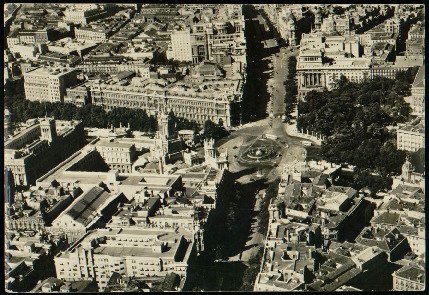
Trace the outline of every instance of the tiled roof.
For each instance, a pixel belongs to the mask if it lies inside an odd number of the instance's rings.
[[[93,220],[92,218],[94,213],[110,196],[110,194],[100,187],[94,187],[89,191],[65,213],[72,218],[77,222],[82,224],[82,225],[86,226]]]
[[[384,212],[383,213],[373,219],[371,222],[372,223],[386,224],[393,225],[397,225],[398,222],[400,218],[400,216],[398,213]]]
[[[410,266],[405,266],[400,269],[401,270],[396,271],[396,276],[408,279],[416,282],[423,283],[424,283],[425,275],[424,270],[421,269],[415,266],[409,265]]]

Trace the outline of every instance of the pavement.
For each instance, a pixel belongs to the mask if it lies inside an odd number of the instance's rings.
[[[305,158],[306,153],[305,149],[302,145],[300,138],[292,137],[288,135],[286,125],[282,122],[281,117],[284,113],[285,109],[285,104],[284,100],[286,93],[284,84],[288,73],[288,68],[287,63],[289,56],[298,54],[297,51],[291,52],[289,48],[281,48],[279,52],[268,57],[272,63],[264,71],[271,76],[267,82],[267,87],[270,98],[267,108],[267,113],[271,116],[261,120],[243,125],[237,128],[226,138],[217,143],[219,152],[223,152],[227,149],[229,154],[230,164],[229,170],[234,173],[249,168],[242,165],[237,161],[241,148],[244,143],[249,144],[263,134],[272,134],[278,137],[277,142],[282,146],[280,162],[277,167],[264,169],[264,177],[268,182],[272,181],[281,174],[284,164],[291,162],[297,159],[301,160]],[[247,262],[252,255],[258,251],[259,246],[263,246],[265,238],[265,236],[257,232],[258,219],[256,214],[256,216],[252,218],[250,226],[250,233],[243,252],[229,259],[229,261],[240,261]],[[242,176],[238,181],[242,183],[247,183],[257,178],[255,173]],[[256,213],[259,211],[260,201],[256,196],[254,211]]]
[[[287,74],[287,67],[285,64],[285,59],[286,57],[285,52],[285,48],[281,48],[279,53],[271,56],[273,65],[272,76],[268,81],[268,90],[270,94],[271,98],[268,111],[274,115],[272,116],[281,116],[284,114],[285,106],[284,100],[285,94],[285,88],[283,83]]]
[[[269,105],[268,112],[273,114],[274,117],[283,116],[285,109],[285,104],[284,99],[286,94],[285,89],[284,83],[286,79],[288,72],[288,64],[287,64],[289,57],[293,55],[295,56],[299,53],[297,51],[291,52],[289,48],[281,47],[280,52],[271,56],[273,63],[272,77],[268,81],[268,90],[271,96],[271,99]]]

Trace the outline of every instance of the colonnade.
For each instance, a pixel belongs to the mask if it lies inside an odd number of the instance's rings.
[[[325,82],[325,78],[323,74],[321,73],[303,73],[298,75],[298,85],[302,86],[300,87],[317,86],[324,86]]]

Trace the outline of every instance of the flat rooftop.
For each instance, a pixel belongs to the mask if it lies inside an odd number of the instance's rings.
[[[24,74],[32,75],[47,76],[49,75],[52,76],[60,76],[64,74],[69,73],[76,70],[74,68],[70,69],[64,68],[53,68],[39,67],[33,70],[30,70]]]
[[[122,185],[144,185],[146,184],[162,186],[169,186],[176,181],[179,176],[177,175],[168,175],[148,174],[144,174],[140,175],[136,175],[124,176],[120,177],[121,181],[120,179]]]
[[[167,247],[167,251],[162,253],[158,253],[154,252],[151,248],[147,247],[128,247],[120,246],[122,247],[104,246],[100,246],[94,249],[94,254],[98,254],[119,257],[131,256],[157,258],[160,257],[169,257],[173,258],[175,253],[177,249],[177,244],[172,247]]]
[[[398,131],[403,131],[419,133],[424,135],[425,128],[424,124],[424,120],[421,119],[423,118],[418,118],[413,121],[409,122],[402,127],[399,128]]]

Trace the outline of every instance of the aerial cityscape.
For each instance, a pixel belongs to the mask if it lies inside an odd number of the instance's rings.
[[[5,292],[38,292],[291,291],[422,291],[426,289],[425,221],[425,4],[220,4],[4,3],[4,124]]]

